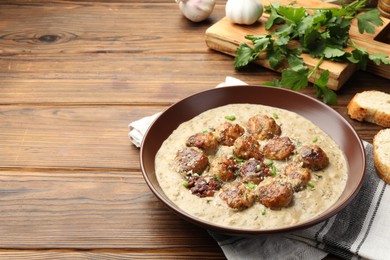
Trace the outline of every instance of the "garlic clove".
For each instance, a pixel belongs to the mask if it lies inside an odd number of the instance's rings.
[[[215,6],[216,2],[216,0],[175,0],[178,4],[181,11],[186,18],[194,22],[200,22],[208,18],[211,14]]]
[[[263,12],[263,6],[259,0],[228,0],[226,4],[225,9],[226,16],[231,22],[239,24],[244,24],[249,25],[254,23],[262,16]]]

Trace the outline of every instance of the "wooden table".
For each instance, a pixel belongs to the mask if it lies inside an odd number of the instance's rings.
[[[129,122],[150,115],[193,93],[212,88],[230,75],[252,84],[261,84],[280,75],[254,65],[241,73],[234,70],[232,57],[208,49],[204,40],[204,31],[224,16],[224,2],[219,0],[209,20],[196,25],[184,18],[173,0],[122,0],[110,1],[15,0],[1,1],[0,12],[0,259],[16,258],[20,259],[137,258],[149,258],[224,259],[222,251],[206,231],[184,221],[166,209],[155,197],[144,182],[139,166],[139,151],[127,138]],[[380,126],[349,120],[345,106],[355,93],[369,89],[375,89],[389,92],[389,80],[364,72],[357,72],[339,92],[339,105],[333,107],[352,124],[362,139],[370,142]],[[308,87],[303,93],[314,96],[314,90]]]

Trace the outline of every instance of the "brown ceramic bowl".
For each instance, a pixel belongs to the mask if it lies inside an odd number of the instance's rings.
[[[260,86],[234,86],[213,89],[195,94],[176,103],[163,112],[148,129],[141,148],[140,159],[142,171],[146,182],[154,194],[170,209],[184,219],[207,229],[227,234],[244,235],[253,235],[292,231],[308,227],[325,220],[340,211],[353,199],[361,187],[365,172],[365,155],[361,140],[350,124],[332,108],[317,100],[297,92],[279,88]],[[207,110],[232,103],[247,103],[267,105],[284,109],[297,113],[313,122],[334,139],[346,155],[349,171],[346,187],[338,201],[330,209],[310,220],[296,225],[270,230],[229,228],[201,220],[185,212],[176,206],[164,193],[159,185],[155,173],[155,156],[164,140],[183,122],[191,119],[197,115]]]

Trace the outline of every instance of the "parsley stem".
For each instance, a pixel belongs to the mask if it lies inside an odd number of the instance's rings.
[[[324,56],[321,56],[315,67],[312,69],[308,75],[307,79],[308,77],[308,79],[312,77],[314,73],[315,74],[316,73],[319,67],[323,61],[324,60]]]

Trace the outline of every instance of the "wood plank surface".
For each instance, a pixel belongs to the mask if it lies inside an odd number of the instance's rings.
[[[129,123],[142,117],[153,114],[190,95],[216,86],[228,76],[234,76],[250,84],[258,85],[279,77],[277,73],[254,64],[241,71],[234,71],[232,57],[209,49],[204,38],[206,29],[224,17],[224,1],[218,0],[214,12],[207,21],[195,24],[184,18],[173,0],[93,0],[87,1],[65,0],[13,0],[0,2],[0,242],[0,259],[225,259],[224,253],[207,231],[185,221],[168,210],[152,193],[143,179],[139,162],[139,149],[132,145],[127,136]],[[352,120],[347,116],[346,105],[355,93],[368,89],[389,90],[389,80],[364,72],[357,72],[338,93],[339,105],[332,107],[351,123],[363,140],[372,141],[373,135],[382,128],[372,124]],[[308,88],[301,92],[314,97],[314,89]],[[330,255],[326,259],[335,259]]]
[[[127,104],[152,103],[170,104],[194,93],[211,88],[224,81],[227,75],[235,76],[251,84],[259,84],[272,79],[279,74],[257,67],[257,73],[243,72],[235,72],[231,57],[206,49],[203,53],[196,53],[164,54],[163,58],[158,54],[90,54],[52,55],[48,54],[35,56],[24,55],[8,56],[0,60],[0,78],[2,93],[0,100],[1,104],[24,103],[123,103]],[[194,70],[194,68],[202,68],[202,70]],[[217,66],[218,70],[214,70]]]
[[[182,220],[170,212],[160,203],[145,184],[141,173],[132,171],[116,172],[92,171],[32,171],[28,173],[17,170],[8,171],[4,169],[0,177],[0,184],[2,188],[0,200],[2,211],[0,222],[0,244],[2,248],[66,248],[89,249],[103,248],[122,249],[157,249],[162,251],[166,248],[185,247],[192,243],[197,244],[206,250],[210,250],[208,244],[213,244],[211,239],[204,239],[205,230],[197,228],[193,225]],[[171,231],[171,240],[164,239],[164,234]],[[25,235],[34,233],[34,237]]]
[[[185,19],[173,0],[171,4],[138,2],[90,4],[86,2],[68,2],[58,3],[54,1],[21,5],[10,4],[1,6],[0,15],[5,22],[0,23],[0,42],[1,46],[0,53],[12,54],[29,53],[35,54],[40,53],[94,53],[98,52],[143,53],[188,52],[194,53],[206,51],[207,47],[204,43],[204,30],[218,19],[222,18],[222,6],[218,5],[215,9],[220,12],[216,12],[207,21],[195,24]],[[95,24],[99,19],[99,27]]]
[[[234,71],[232,57],[208,50],[204,53],[194,54],[165,54],[162,59],[161,55],[151,54],[92,54],[46,55],[31,56],[27,55],[7,56],[0,59],[0,83],[1,89],[0,104],[37,104],[41,103],[92,104],[157,104],[169,105],[197,92],[212,88],[224,81],[227,75],[236,77],[250,84],[259,85],[263,83],[281,77],[278,73],[253,65],[243,71]],[[348,97],[342,97],[339,103],[343,106],[353,94],[364,88],[373,80],[378,81],[381,85],[389,81],[366,72],[359,71],[346,83],[341,93],[350,93]],[[308,88],[304,92],[308,93],[315,93]],[[193,68],[203,68],[197,70]]]

